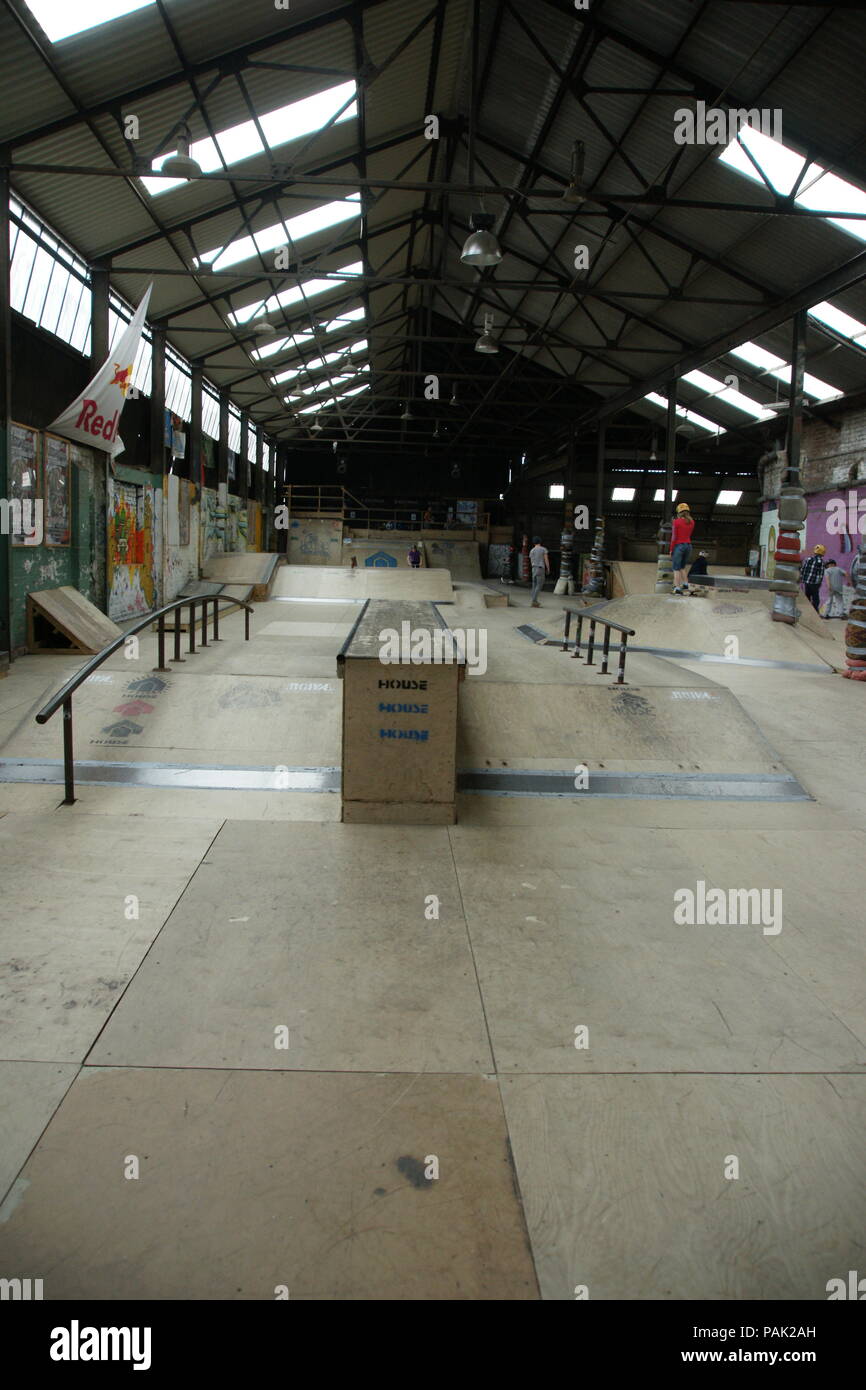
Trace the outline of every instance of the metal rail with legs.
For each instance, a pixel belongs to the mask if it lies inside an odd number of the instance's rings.
[[[214,630],[212,640],[219,642],[219,603],[224,602],[244,609],[245,621],[245,641],[250,638],[250,614],[254,611],[251,605],[229,596],[207,595],[179,599],[148,615],[123,633],[88,661],[35,716],[36,722],[44,724],[63,706],[63,727],[65,790],[64,805],[74,805],[74,772],[72,698],[78,688],[96,668],[123,645],[129,637],[156,623],[157,630],[158,654],[159,665],[153,670],[168,671],[165,661],[166,614],[174,612],[174,662],[183,662],[184,658],[180,655],[181,641],[180,609],[189,605],[190,614],[188,655],[195,652],[195,611],[197,603],[202,605],[202,646],[207,646],[208,604],[213,603]]]
[[[601,624],[605,630],[602,649],[602,664],[599,674],[608,675],[611,629],[620,633],[618,672],[616,684],[624,684],[628,637],[635,635],[635,631],[605,618],[592,609],[577,610],[565,607],[565,625],[561,652],[566,652],[568,647],[572,616],[577,618],[577,630],[572,659],[580,659],[582,630],[584,621],[589,621],[589,640],[587,644],[587,653],[586,664],[592,667],[596,641],[595,630],[597,624]]]

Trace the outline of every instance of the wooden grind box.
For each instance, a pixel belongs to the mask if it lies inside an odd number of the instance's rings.
[[[456,763],[458,688],[466,672],[465,660],[454,651],[449,638],[450,630],[433,602],[368,600],[338,657],[338,672],[343,681],[342,762],[342,819],[346,822],[424,824],[453,824],[456,819]]]

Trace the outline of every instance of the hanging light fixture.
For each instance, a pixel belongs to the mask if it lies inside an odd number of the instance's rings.
[[[586,199],[586,191],[583,183],[585,152],[584,141],[576,140],[573,145],[571,159],[571,170],[569,182],[562,195],[563,201],[576,205],[582,204]]]
[[[502,259],[502,250],[496,237],[491,230],[495,220],[493,215],[483,211],[470,214],[470,225],[472,230],[463,247],[460,260],[465,265],[481,268],[498,265]]]
[[[313,424],[311,428],[312,432],[317,434],[321,432],[323,427],[321,421],[321,416],[317,415]]]
[[[269,321],[265,319],[253,323],[253,331],[257,336],[263,340],[273,339],[276,335],[276,329]]]
[[[491,332],[493,325],[493,317],[490,313],[484,315],[484,328],[483,332],[475,344],[475,351],[486,354],[495,354],[499,352],[498,345]]]
[[[175,154],[166,159],[158,172],[165,175],[186,180],[196,179],[202,177],[202,169],[198,162],[190,156],[191,133],[188,125],[182,124],[179,128],[177,134],[178,149]]]
[[[414,418],[411,413],[409,401],[407,401],[403,412],[400,418],[404,421],[410,421]]]
[[[450,406],[455,407],[459,404],[456,385],[456,381],[453,386],[452,395],[449,402]]]

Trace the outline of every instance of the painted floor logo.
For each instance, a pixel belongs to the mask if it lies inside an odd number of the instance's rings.
[[[761,925],[765,936],[779,934],[782,929],[782,889],[734,888],[727,890],[716,888],[707,889],[706,881],[698,880],[695,889],[681,888],[674,891],[674,922],[678,925]]]
[[[151,1327],[110,1327],[80,1326],[78,1320],[72,1320],[69,1327],[57,1326],[51,1330],[50,1358],[56,1361],[121,1361],[132,1362],[134,1371],[149,1370],[151,1365]]]
[[[440,629],[413,629],[407,620],[401,623],[399,632],[395,629],[382,629],[379,634],[379,660],[384,665],[430,664],[435,665],[465,663],[469,675],[483,675],[487,669],[487,632],[483,629],[444,628]]]

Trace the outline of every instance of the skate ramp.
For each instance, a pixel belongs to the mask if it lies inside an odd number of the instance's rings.
[[[732,693],[718,686],[691,687],[688,676],[682,686],[630,688],[613,686],[513,684],[466,679],[461,690],[458,747],[458,763],[465,768],[572,768],[581,762],[591,769],[759,775],[786,774],[786,767]]]
[[[399,533],[399,539],[353,540],[351,545],[345,544],[342,549],[342,564],[350,567],[352,555],[356,558],[358,567],[366,569],[411,569],[407,556],[414,538],[413,532],[407,531]],[[425,562],[423,544],[419,544],[423,566]]]
[[[43,650],[68,650],[88,654],[96,654],[122,635],[122,630],[74,587],[66,585],[55,588],[30,592],[27,596],[28,649],[31,653]]]
[[[806,639],[797,627],[772,622],[769,613],[771,596],[766,590],[745,594],[719,594],[711,590],[708,597],[633,594],[612,600],[597,610],[605,616],[635,630],[635,637],[628,642],[631,649],[649,648],[662,653],[687,653],[731,659],[794,663],[833,669],[835,647],[828,639],[825,656],[819,655],[815,638]],[[736,646],[729,641],[736,637]]]
[[[657,566],[656,562],[614,561],[612,565],[613,583],[613,598],[638,594],[654,594],[657,580]],[[719,579],[729,576],[734,577],[742,577],[743,572],[742,567],[718,566],[713,565],[709,568],[711,575]]]
[[[245,552],[233,554],[214,555],[207,559],[202,566],[203,579],[233,586],[252,586],[252,598],[256,601],[265,601],[271,592],[273,581],[282,557],[276,553]]]
[[[272,597],[276,599],[343,600],[387,599],[444,602],[453,602],[451,575],[445,570],[414,570],[407,568],[362,568],[288,565],[280,568],[273,584]]]
[[[423,543],[427,565],[432,568],[447,569],[455,581],[469,581],[482,582],[482,576],[480,566],[478,541],[471,541],[436,539],[432,540],[428,538]]]

